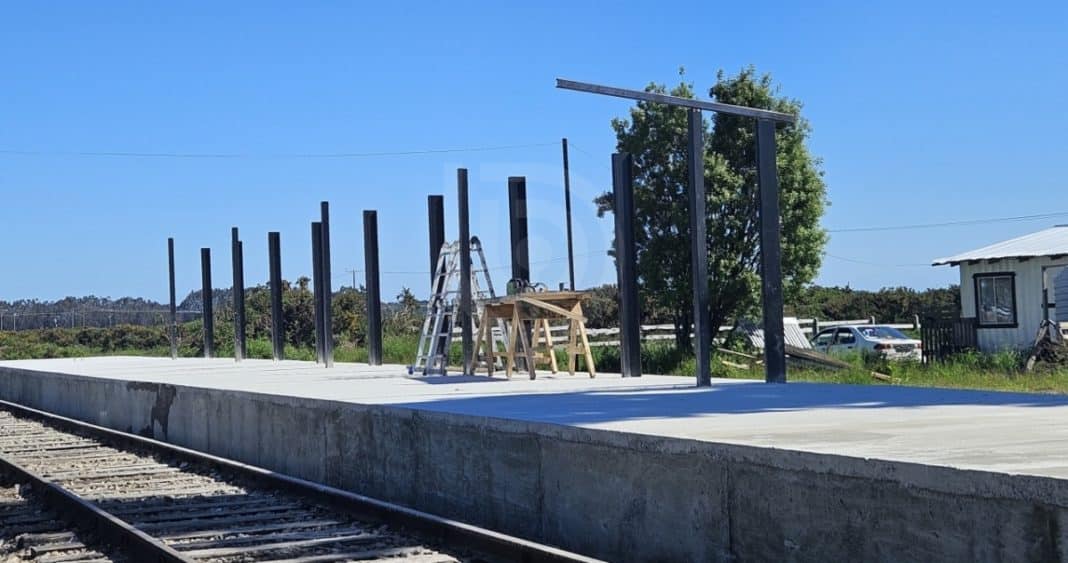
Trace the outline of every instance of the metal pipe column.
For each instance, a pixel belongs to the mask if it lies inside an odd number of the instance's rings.
[[[526,186],[525,177],[508,177],[509,214],[511,253],[512,278],[530,282],[529,253],[527,215]]]
[[[775,121],[760,118],[757,123],[757,165],[760,200],[760,225],[761,271],[765,351],[766,383],[786,383],[786,369],[784,323],[784,302],[781,267],[780,224],[779,201],[776,156]]]
[[[234,304],[234,355],[236,361],[242,361],[246,355],[246,322],[245,299],[245,290],[243,268],[243,245],[239,238],[239,231],[237,227],[232,227],[232,256],[233,284],[232,288]]]
[[[368,323],[368,363],[375,366],[382,365],[382,320],[380,286],[377,214],[375,210],[363,210],[365,268],[366,278],[366,296]]]
[[[214,330],[213,307],[213,296],[211,272],[211,255],[210,248],[201,248],[201,254],[202,276],[202,308],[203,316],[202,320],[204,353],[204,358],[212,358],[214,355]]]
[[[640,355],[640,321],[638,299],[636,252],[635,248],[632,155],[624,153],[612,154],[612,167],[615,227],[615,239],[619,297],[621,374],[625,377],[641,377]]]
[[[570,185],[568,139],[563,137],[562,141],[563,163],[565,206],[567,246],[568,257],[569,285],[570,291],[576,291],[575,277],[572,222],[572,215]]]
[[[331,264],[330,235],[329,202],[323,201],[321,205],[321,268],[322,280],[321,284],[322,295],[321,304],[322,308],[323,342],[323,358],[325,366],[329,368],[334,365],[333,352],[332,295],[332,268]]]
[[[711,386],[710,360],[711,338],[708,277],[708,252],[706,234],[706,204],[704,174],[703,118],[700,110],[688,109],[689,220],[691,237],[691,265],[693,305],[693,317],[695,341],[694,346],[696,361],[696,378],[698,386]]]
[[[320,222],[311,222],[313,273],[313,299],[315,334],[316,362],[321,364],[324,360],[324,335],[322,289],[323,284],[322,275],[322,227]]]
[[[169,328],[170,352],[172,359],[177,359],[178,355],[177,332],[177,308],[176,297],[175,264],[174,239],[168,238],[169,285],[170,309],[170,324]]]
[[[429,241],[430,271],[430,276],[432,287],[436,280],[436,274],[437,266],[441,249],[445,241],[445,230],[444,205],[443,196],[439,195],[429,195],[427,203],[428,211]]]
[[[460,284],[460,294],[459,321],[461,329],[462,341],[462,366],[464,376],[473,374],[473,363],[472,304],[471,265],[468,184],[468,170],[460,167],[457,172],[460,271],[461,275]]]
[[[269,260],[269,279],[271,303],[272,325],[272,342],[273,360],[279,361],[284,359],[284,339],[285,333],[282,294],[282,280],[280,254],[280,232],[268,232]]]

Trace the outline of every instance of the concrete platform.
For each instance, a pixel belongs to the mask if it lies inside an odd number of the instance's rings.
[[[796,383],[781,386],[741,380],[715,380],[712,389],[695,389],[690,378],[651,375],[633,379],[605,373],[597,377],[541,374],[538,380],[473,377],[408,378],[404,367],[339,364],[331,371],[307,362],[251,360],[239,364],[227,359],[212,360],[113,357],[0,362],[1,366],[113,379],[161,383],[367,404],[393,405],[424,410],[542,422],[682,438],[1011,473],[1068,478],[1068,396],[902,387]]]
[[[403,366],[339,365],[330,371],[309,363],[112,357],[0,362],[0,397],[107,425],[151,434],[164,439],[609,559],[652,560],[905,560],[909,559],[1052,560],[1068,555],[1068,454],[1068,397],[899,387],[716,381],[711,389],[694,389],[691,379],[665,376],[625,379],[615,375],[540,376],[538,380],[473,377],[407,378]]]

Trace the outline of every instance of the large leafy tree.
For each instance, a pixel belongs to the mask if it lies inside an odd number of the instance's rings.
[[[627,117],[612,120],[617,139],[617,151],[633,154],[639,286],[645,306],[670,310],[678,347],[687,349],[692,346],[689,334],[692,321],[692,291],[690,269],[686,156],[687,119],[685,109],[639,101]],[[755,146],[755,123],[753,119],[718,113],[705,123],[705,167],[711,327],[721,326],[730,319],[754,313],[759,303],[759,212]],[[801,103],[781,95],[769,74],[759,75],[751,66],[732,76],[720,71],[709,93],[717,101],[790,113],[800,116],[796,124],[779,129],[776,136],[782,227],[782,264],[785,294],[788,300],[816,276],[827,235],[818,223],[827,201],[820,163],[805,147],[811,125],[800,115]],[[651,84],[645,90],[688,98],[694,97],[694,87],[683,79],[669,91],[665,85]],[[600,216],[612,212],[612,193],[604,193],[596,199]]]

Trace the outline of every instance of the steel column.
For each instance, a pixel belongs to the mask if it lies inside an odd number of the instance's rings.
[[[322,280],[321,284],[322,295],[321,304],[322,308],[323,342],[323,359],[326,367],[333,367],[334,361],[333,355],[332,292],[332,275],[330,237],[329,203],[324,200],[321,204],[321,268]]]
[[[786,383],[786,373],[783,290],[781,269],[780,220],[776,155],[775,122],[761,118],[757,123],[757,164],[760,201],[760,239],[766,378],[767,383]]]
[[[234,355],[236,361],[242,361],[246,354],[246,326],[245,303],[245,292],[243,268],[243,254],[242,243],[239,238],[239,231],[237,227],[232,227],[232,258],[233,284],[232,288],[234,305]]]
[[[382,322],[380,284],[377,213],[373,210],[364,210],[363,215],[365,267],[366,279],[366,293],[368,324],[368,364],[376,366],[382,364]]]
[[[213,296],[211,272],[211,257],[210,248],[201,248],[201,255],[202,277],[202,319],[204,354],[205,359],[214,357],[214,330],[213,307]]]
[[[530,281],[526,188],[526,182],[525,177],[508,177],[508,186],[512,278],[522,280],[526,282]]]
[[[704,160],[703,118],[700,110],[688,109],[688,164],[689,186],[689,219],[691,239],[691,266],[693,303],[694,345],[696,364],[696,378],[698,386],[711,386],[710,358],[711,340],[708,276],[708,253],[706,235],[706,204],[704,176]]]
[[[312,275],[313,301],[315,333],[316,363],[322,363],[324,359],[324,335],[322,291],[323,282],[322,277],[322,228],[320,222],[311,222],[311,229],[313,270]]]
[[[473,374],[473,367],[472,300],[471,266],[468,181],[468,170],[460,167],[457,171],[459,237],[459,254],[461,278],[460,283],[460,298],[459,317],[462,339],[462,362],[463,374],[468,375]]]
[[[572,215],[570,185],[568,139],[563,137],[562,142],[563,164],[565,207],[568,264],[570,291],[576,290],[575,277],[572,223]]]
[[[441,249],[445,241],[445,232],[444,203],[442,195],[429,195],[427,201],[428,213],[430,270],[431,288],[436,280],[436,273],[437,265]]]
[[[641,377],[640,355],[640,321],[638,297],[636,249],[634,229],[633,168],[632,155],[624,153],[612,154],[612,168],[615,224],[615,243],[619,296],[621,374],[625,377]]]
[[[170,309],[170,324],[169,329],[170,353],[172,359],[177,359],[178,355],[177,332],[177,312],[176,293],[175,270],[175,262],[174,239],[168,238],[169,285]]]
[[[274,361],[284,360],[284,342],[285,332],[282,294],[283,296],[280,251],[280,234],[276,232],[268,232],[269,260],[269,269],[272,323],[272,347]]]

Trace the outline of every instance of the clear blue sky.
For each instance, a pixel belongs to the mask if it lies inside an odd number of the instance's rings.
[[[555,90],[555,76],[632,87],[675,80],[680,64],[704,94],[719,68],[734,72],[748,63],[773,74],[786,94],[801,99],[814,128],[810,149],[823,159],[831,204],[823,223],[833,229],[1067,212],[1065,169],[1068,141],[1068,4],[983,2],[806,3],[675,3],[676,11],[644,2],[347,3],[189,2],[175,4],[134,2],[6,3],[0,14],[0,150],[43,154],[0,154],[0,299],[84,295],[166,297],[166,237],[177,238],[180,294],[199,286],[199,247],[213,247],[216,287],[229,285],[229,227],[242,227],[249,283],[266,280],[266,231],[282,231],[284,275],[290,278],[310,272],[309,224],[323,199],[333,202],[334,286],[342,285],[363,262],[360,210],[378,209],[384,271],[384,296],[391,297],[404,285],[426,294],[426,269],[426,194],[445,193],[449,237],[455,236],[455,168],[471,169],[473,231],[487,241],[490,265],[507,265],[506,240],[506,177],[526,174],[531,200],[533,278],[552,283],[566,279],[559,138],[571,139],[579,282],[581,286],[614,280],[611,261],[601,252],[611,243],[611,221],[596,219],[591,199],[610,184],[609,155],[615,146],[609,119],[626,113],[628,102]],[[866,288],[939,286],[956,281],[956,270],[922,265],[935,258],[1063,222],[1064,218],[921,230],[833,234],[818,282]],[[271,154],[384,152],[536,144],[505,150],[359,158],[277,158]],[[94,151],[243,154],[240,158],[126,158],[69,154]]]

